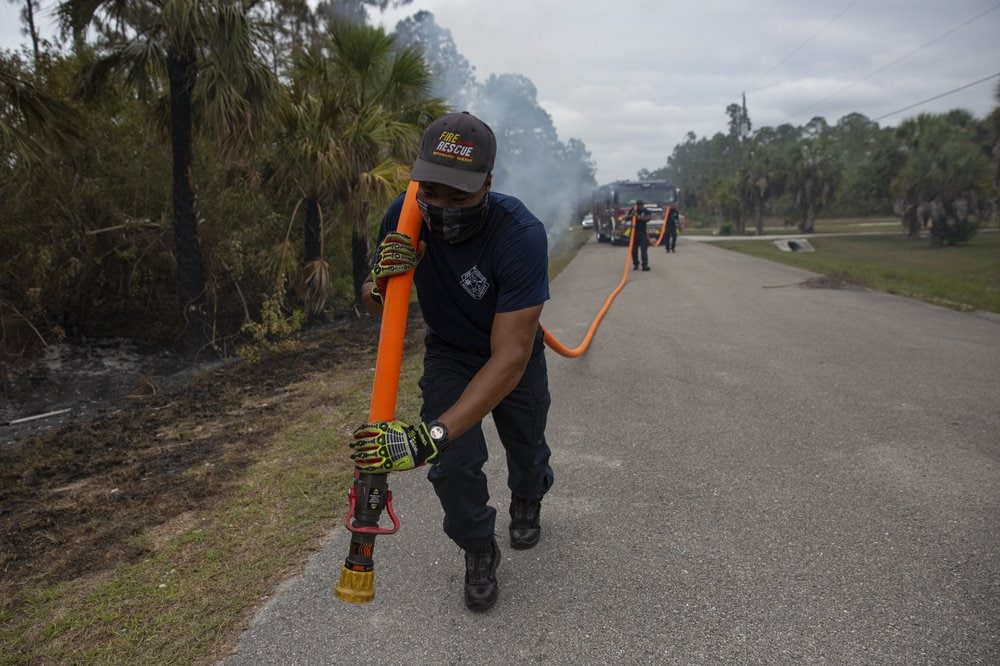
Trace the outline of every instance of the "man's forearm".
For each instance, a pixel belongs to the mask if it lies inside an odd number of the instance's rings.
[[[374,282],[367,280],[362,285],[360,290],[362,303],[368,313],[374,316],[381,316],[382,309],[382,305],[373,299],[371,295],[372,290],[375,286]]]
[[[449,436],[453,439],[470,429],[492,411],[518,384],[523,376],[526,364],[517,359],[504,359],[493,356],[487,362],[474,376],[455,404],[438,417],[449,428]]]

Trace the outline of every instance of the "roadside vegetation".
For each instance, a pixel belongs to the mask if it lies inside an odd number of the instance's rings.
[[[0,239],[0,368],[36,354],[52,343],[119,337],[147,347],[173,346],[198,358],[233,357],[245,345],[272,345],[311,324],[338,317],[357,309],[359,287],[368,271],[373,237],[387,204],[405,189],[419,137],[430,120],[449,109],[469,109],[483,117],[503,139],[493,181],[497,190],[516,193],[551,229],[569,222],[578,199],[593,186],[594,165],[580,140],[560,141],[551,118],[539,105],[533,83],[519,75],[495,75],[480,83],[431,14],[422,11],[391,32],[365,24],[367,11],[386,8],[386,0],[327,0],[314,6],[280,0],[261,3],[185,0],[167,5],[143,0],[44,3],[39,0],[19,0],[32,47],[0,51]],[[53,9],[63,33],[46,40],[30,20]]]

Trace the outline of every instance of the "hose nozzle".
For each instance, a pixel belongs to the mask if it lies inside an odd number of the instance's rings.
[[[333,591],[334,597],[349,603],[368,603],[374,598],[374,565],[373,554],[376,535],[394,534],[399,528],[399,521],[392,508],[391,500],[392,494],[388,489],[386,475],[358,474],[348,494],[349,510],[344,523],[352,535],[348,555],[342,568],[340,579]],[[391,528],[379,527],[379,517],[384,509],[393,523]]]
[[[367,603],[373,600],[375,594],[374,587],[374,571],[355,571],[344,565],[342,569],[339,583],[335,587],[333,592],[335,597],[345,602],[358,604]]]

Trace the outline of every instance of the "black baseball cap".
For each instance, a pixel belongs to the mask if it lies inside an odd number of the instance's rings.
[[[480,189],[493,168],[496,154],[496,139],[491,127],[466,111],[459,113],[454,113],[438,118],[430,124],[423,134],[419,153],[411,169],[411,179],[420,182],[442,183],[466,192],[474,192]]]

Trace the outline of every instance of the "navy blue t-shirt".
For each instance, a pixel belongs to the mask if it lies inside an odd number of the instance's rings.
[[[489,210],[482,232],[463,242],[455,244],[433,237],[424,224],[420,238],[426,242],[426,253],[415,270],[414,281],[422,314],[429,330],[446,343],[465,350],[487,353],[490,348],[490,335],[495,313],[514,311],[542,304],[549,299],[546,232],[542,223],[516,197],[490,192]],[[382,221],[378,240],[396,228],[404,199],[402,194],[389,207]]]

